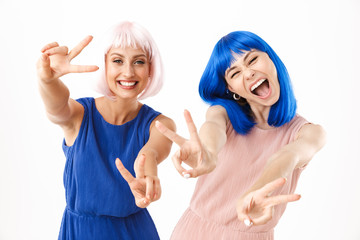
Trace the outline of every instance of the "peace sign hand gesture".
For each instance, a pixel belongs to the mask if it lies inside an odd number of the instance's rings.
[[[146,208],[150,203],[159,199],[161,195],[161,190],[160,181],[157,176],[145,176],[145,162],[146,158],[143,153],[138,160],[138,164],[135,164],[135,177],[133,177],[131,173],[126,169],[119,158],[116,159],[116,164],[117,168],[122,176],[127,182],[132,192],[135,199],[136,205],[141,208]]]
[[[190,135],[190,139],[189,140],[182,137],[171,130],[161,123],[157,121],[156,124],[157,129],[165,136],[169,139],[177,144],[181,148],[173,155],[172,159],[175,167],[180,174],[186,178],[192,177],[194,178],[199,176],[211,172],[215,168],[217,156],[209,152],[202,144],[196,127],[189,112],[185,109],[184,115]],[[182,165],[182,161],[193,168],[187,171]]]
[[[237,208],[238,220],[244,221],[245,225],[249,226],[254,225],[260,225],[265,224],[272,219],[274,208],[274,206],[285,203],[299,200],[301,196],[297,194],[271,196],[271,193],[282,186],[286,183],[286,178],[279,178],[267,184],[263,187],[255,191],[246,194],[238,200],[236,208]]]
[[[91,41],[93,37],[92,36],[88,36],[83,40],[69,52],[67,46],[61,46],[56,42],[48,44],[41,49],[42,54],[37,64],[37,70],[39,79],[45,82],[50,82],[61,77],[62,76],[69,73],[73,73],[92,72],[98,70],[98,67],[94,65],[74,65],[70,64],[73,58],[75,58]]]

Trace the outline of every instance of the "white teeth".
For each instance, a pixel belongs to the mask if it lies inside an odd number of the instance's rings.
[[[253,91],[263,83],[266,79],[262,79],[260,80],[255,84],[251,87],[251,91]]]
[[[126,86],[133,86],[137,83],[135,82],[129,82],[123,81],[119,81],[121,85]]]

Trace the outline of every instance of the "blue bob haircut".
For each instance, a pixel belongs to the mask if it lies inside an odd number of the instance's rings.
[[[235,54],[242,54],[246,51],[254,49],[267,53],[270,58],[273,62],[276,68],[280,87],[280,95],[278,101],[271,107],[268,119],[269,126],[279,127],[292,120],[296,113],[297,106],[289,75],[285,66],[277,55],[267,43],[255,34],[247,31],[236,31],[230,33],[219,40],[215,46],[200,81],[199,88],[199,94],[204,101],[211,105],[220,105],[225,108],[232,124],[237,133],[245,135],[254,127],[255,123],[249,104],[245,103],[241,104],[233,99],[227,88],[227,84],[225,78],[225,72],[231,65],[235,59]]]

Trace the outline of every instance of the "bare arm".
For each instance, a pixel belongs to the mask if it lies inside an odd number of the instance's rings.
[[[271,156],[268,162],[259,178],[250,188],[237,202],[237,206],[236,206],[239,219],[250,224],[261,225],[271,220],[274,206],[283,203],[300,200],[300,195],[295,194],[285,195],[271,196],[272,192],[286,183],[286,177],[290,175],[296,168],[306,166],[313,157],[325,144],[325,132],[321,126],[313,124],[305,124],[300,130],[296,139],[292,142],[282,148],[277,152]]]
[[[155,121],[159,121],[169,129],[175,132],[176,128],[175,124],[173,120],[163,115],[159,115],[152,123],[150,127],[150,136],[148,141],[140,151],[138,157],[144,154],[147,158],[147,161],[145,163],[145,174],[150,175],[157,176],[157,170],[156,166],[164,160],[169,154],[171,149],[172,143],[170,140],[160,133],[158,129],[155,126]]]
[[[59,125],[64,129],[65,137],[66,138],[80,125],[83,113],[83,107],[78,103],[69,97],[70,94],[68,89],[60,79],[60,77],[68,73],[87,72],[95,71],[99,68],[96,66],[78,66],[70,64],[71,60],[75,57],[89,44],[93,37],[89,36],[82,41],[72,50],[68,54],[68,48],[64,46],[59,46],[56,42],[46,45],[41,49],[42,54],[37,64],[38,80],[39,91],[44,103],[47,114],[50,120],[54,123]]]
[[[226,132],[226,128],[228,120],[229,121],[226,110],[222,106],[216,105],[218,106],[213,106],[209,108],[206,114],[206,120],[204,124],[200,127],[199,135],[201,142],[206,149],[217,158],[217,156],[220,151],[225,144],[227,139]]]
[[[323,129],[320,125],[310,124],[304,124],[299,131],[296,139],[282,148],[277,152],[271,156],[261,175],[254,185],[250,188],[248,192],[256,190],[262,187],[268,183],[276,179],[281,177],[285,178],[291,174],[296,168],[302,167],[307,165],[313,157],[324,145],[326,140],[325,133]]]

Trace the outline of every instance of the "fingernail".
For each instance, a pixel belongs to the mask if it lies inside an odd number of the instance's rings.
[[[182,173],[184,178],[187,179],[191,178],[190,177],[190,174],[185,172]]]
[[[252,224],[252,223],[249,219],[245,219],[244,222],[245,225],[247,226],[251,226]]]

